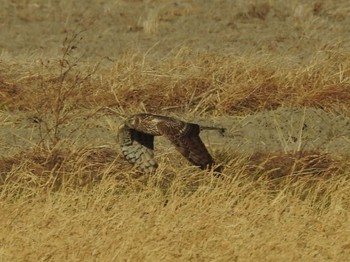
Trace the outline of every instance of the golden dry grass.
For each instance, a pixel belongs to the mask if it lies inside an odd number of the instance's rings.
[[[91,68],[77,69],[69,75],[67,75],[62,83],[60,67],[63,59],[56,59],[45,65],[40,61],[32,67],[33,72],[24,72],[23,75],[15,74],[1,75],[1,82],[3,83],[2,106],[9,109],[32,110],[53,110],[59,92],[63,92],[62,96],[67,96],[68,104],[72,108],[118,107],[125,111],[146,110],[152,112],[163,110],[169,110],[189,113],[217,115],[253,112],[266,109],[274,109],[280,106],[295,107],[314,107],[326,109],[348,109],[350,98],[348,87],[349,70],[342,69],[333,65],[341,60],[342,68],[348,68],[350,64],[349,53],[336,53],[321,61],[318,53],[315,56],[315,60],[305,65],[292,68],[274,64],[272,58],[261,56],[248,57],[224,56],[208,54],[203,54],[189,60],[186,52],[159,62],[152,61],[145,64],[141,55],[133,54],[127,54],[108,70],[101,70],[97,73]],[[14,66],[13,70],[18,73],[19,69]]]
[[[127,38],[133,33],[141,34],[140,41],[150,49],[124,51],[115,59],[84,60],[81,51],[80,33],[67,34],[61,53],[36,57],[16,56],[16,60],[8,59],[5,52],[0,54],[0,109],[4,112],[24,112],[36,125],[33,132],[42,136],[32,146],[9,155],[1,151],[0,170],[0,261],[262,261],[313,261],[318,260],[347,261],[350,255],[350,173],[349,156],[316,151],[238,153],[217,148],[213,151],[214,158],[226,166],[220,178],[189,166],[175,153],[169,153],[162,160],[156,174],[143,177],[122,159],[117,148],[99,147],[79,143],[63,135],[63,127],[82,115],[87,118],[97,113],[122,115],[142,111],[189,116],[226,116],[251,114],[280,107],[314,107],[348,116],[350,105],[350,52],[346,45],[348,29],[348,3],[341,0],[336,8],[331,1],[313,1],[309,6],[292,0],[290,5],[279,1],[215,1],[216,10],[209,3],[204,7],[197,1],[166,4],[158,1],[128,1],[108,2],[102,12],[97,2],[85,10],[63,0],[67,9],[55,1],[34,3],[30,5],[6,2],[5,8],[12,10],[16,20],[47,25],[52,30],[57,20],[64,23],[64,32],[77,25],[96,27],[120,9],[118,28],[124,26],[129,32],[121,35]],[[246,45],[255,47],[254,52],[219,53],[220,47],[207,51],[182,42],[161,58],[149,55],[155,40],[160,39],[169,24],[177,24],[183,18],[201,21],[206,27],[202,29],[208,40],[215,42],[212,31],[219,40],[246,35],[237,45],[240,51]],[[296,59],[291,55],[308,53],[310,49],[313,53],[306,59]],[[320,41],[316,36],[327,34],[328,23],[332,24],[331,34]],[[256,26],[272,38],[265,39],[259,31],[248,34]],[[6,33],[11,32],[11,20],[3,16],[8,27]],[[24,42],[41,35],[23,35]],[[225,30],[214,26],[221,21],[225,22]],[[224,12],[234,5],[233,15]],[[334,40],[332,34],[340,31],[340,37]],[[186,38],[192,33],[173,34]],[[102,32],[110,37],[114,32],[106,30]],[[130,44],[129,38],[119,45]],[[5,120],[0,127],[8,128]],[[74,16],[82,19],[74,22]]]
[[[83,150],[79,152],[30,152],[2,160],[1,207],[2,238],[1,258],[8,261],[39,260],[59,261],[64,260],[112,261],[117,260],[206,260],[257,259],[278,260],[284,258],[288,260],[305,259],[346,259],[349,255],[348,225],[347,220],[350,201],[349,194],[349,166],[346,162],[312,152],[302,155],[256,155],[249,157],[235,157],[229,164],[223,178],[215,178],[206,173],[191,169],[177,170],[163,166],[153,177],[133,177],[128,166],[120,166],[108,150]]]
[[[326,156],[313,153],[302,156],[253,156],[249,158],[236,157],[229,165],[224,178],[214,178],[205,172],[180,170],[164,167],[153,176],[136,178],[127,171],[129,167],[116,167],[114,160],[106,161],[107,152],[94,150],[76,153],[62,152],[31,152],[0,162],[5,169],[1,190],[1,219],[2,235],[1,258],[8,261],[39,260],[59,261],[64,260],[112,261],[117,260],[213,260],[226,261],[234,259],[296,260],[301,259],[312,260],[316,259],[345,260],[349,255],[348,223],[350,166]],[[275,178],[270,176],[277,173],[285,175]]]

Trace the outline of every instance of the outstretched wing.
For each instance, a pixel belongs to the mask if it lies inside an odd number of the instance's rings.
[[[200,126],[196,124],[181,122],[181,126],[177,121],[176,125],[170,122],[169,123],[163,122],[158,124],[158,128],[163,135],[169,139],[176,147],[179,152],[193,164],[203,169],[211,168],[214,164],[213,159],[206,148],[199,135],[200,131]]]
[[[147,173],[151,173],[156,170],[158,165],[154,159],[154,136],[143,133],[130,128],[125,125],[121,125],[119,129],[118,137],[122,152],[127,161],[131,163],[136,165],[137,169],[143,172]]]

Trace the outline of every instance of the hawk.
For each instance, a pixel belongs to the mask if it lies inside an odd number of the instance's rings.
[[[145,173],[152,173],[157,169],[158,165],[154,158],[154,136],[163,136],[167,138],[186,159],[203,170],[211,168],[216,164],[206,148],[199,135],[201,130],[218,130],[223,134],[225,130],[224,128],[202,126],[193,123],[189,123],[170,117],[144,113],[140,113],[127,118],[124,123],[119,128],[119,132],[118,137],[122,152],[127,161],[135,165],[137,169]],[[214,171],[221,172],[221,167],[217,167]]]

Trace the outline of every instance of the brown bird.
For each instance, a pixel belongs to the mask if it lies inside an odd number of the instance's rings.
[[[123,154],[127,161],[135,165],[137,169],[145,173],[151,173],[155,171],[158,165],[154,159],[154,136],[159,136],[163,135],[173,143],[178,151],[193,164],[202,169],[211,169],[215,164],[213,159],[206,148],[199,135],[201,130],[218,130],[223,134],[225,130],[224,128],[201,126],[197,124],[184,122],[175,118],[144,113],[140,113],[132,116],[126,119],[124,124],[119,127],[119,141]],[[214,171],[221,172],[221,167],[217,167]]]

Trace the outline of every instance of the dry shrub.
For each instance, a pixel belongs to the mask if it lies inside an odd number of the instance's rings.
[[[116,107],[126,111],[135,111],[144,110],[155,112],[162,110],[183,111],[201,114],[228,114],[244,112],[254,112],[258,110],[271,109],[281,106],[307,106],[328,109],[346,108],[350,107],[350,98],[347,91],[349,87],[348,79],[350,63],[347,54],[329,54],[325,61],[319,62],[324,55],[316,56],[309,65],[293,67],[287,66],[278,66],[266,56],[250,57],[221,56],[209,54],[203,54],[189,61],[188,56],[191,51],[186,49],[175,56],[162,61],[149,61],[137,54],[127,54],[119,60],[111,70],[91,68],[73,67],[63,78],[59,63],[54,61],[48,65],[44,69],[32,68],[29,76],[25,77],[6,74],[1,75],[1,83],[3,87],[0,99],[1,105],[10,109],[56,111],[58,104],[66,109],[81,108]],[[338,61],[342,61],[341,65],[337,66]]]
[[[30,151],[23,152],[11,157],[1,158],[0,163],[1,183],[4,184],[13,181],[17,181],[35,182],[32,186],[46,186],[52,182],[62,184],[62,180],[65,180],[66,185],[78,186],[87,185],[95,181],[99,181],[105,176],[111,176],[121,180],[128,172],[130,178],[140,178],[143,174],[133,173],[131,165],[125,160],[114,150],[106,148],[86,148],[78,150],[67,149],[60,149],[46,150],[38,148]],[[346,161],[342,158],[337,158],[329,154],[316,152],[278,153],[273,154],[261,153],[256,153],[248,157],[237,154],[229,156],[223,153],[217,152],[214,156],[227,166],[223,172],[224,176],[219,176],[218,180],[225,179],[230,179],[238,175],[244,178],[252,179],[263,178],[268,180],[272,180],[280,178],[291,178],[296,179],[309,177],[314,178],[330,178],[345,172],[346,166]],[[188,167],[182,170],[182,167],[170,167],[166,168],[162,162],[162,167],[156,175],[172,177],[173,180],[176,175],[190,178],[193,171],[193,179],[198,175],[201,177],[211,177],[206,171],[202,171]],[[26,171],[31,176],[23,175]]]
[[[24,100],[23,95],[23,88],[18,87],[18,85],[11,83],[7,83],[3,76],[2,78],[1,76],[0,83],[1,92],[0,101],[0,105],[1,107],[5,106],[6,107],[10,105],[14,105],[16,103],[22,104],[19,102]]]
[[[255,153],[251,156],[233,155],[233,160],[224,171],[227,181],[235,181],[234,184],[248,185],[252,186],[251,190],[256,190],[272,199],[274,203],[286,200],[288,201],[293,198],[307,202],[320,212],[326,212],[334,203],[334,195],[343,194],[339,189],[348,186],[349,182],[350,167],[348,163],[348,156],[335,156],[330,154],[314,151],[307,152],[285,153]],[[348,195],[344,197],[348,200]]]
[[[286,96],[283,98],[278,96],[283,95],[279,91],[279,87],[274,83],[270,83],[266,82],[268,83],[263,83],[255,88],[252,92],[251,86],[241,86],[240,90],[227,96],[222,100],[222,110],[227,113],[242,112],[240,111],[252,110],[255,108],[261,108],[269,110],[272,110],[277,108],[283,104],[283,100],[287,98]]]
[[[49,150],[41,148],[37,148],[30,151],[20,153],[11,157],[2,158],[0,161],[1,184],[25,183],[28,187],[37,188],[49,189],[53,187],[57,189],[63,186],[76,187],[92,185],[94,182],[99,181],[105,176],[111,176],[119,174],[128,169],[130,170],[130,166],[120,159],[119,155],[114,150],[106,148],[98,149],[86,149],[74,150],[66,148],[55,149]]]
[[[267,153],[256,153],[251,156],[248,161],[250,166],[249,169],[252,174],[260,174],[269,179],[275,179],[285,177],[299,178],[302,177],[310,176],[318,178],[328,178],[332,176],[340,175],[344,170],[342,165],[343,161],[329,154],[318,152],[309,151],[307,152],[285,153],[265,154]]]
[[[332,85],[328,86],[325,86],[307,93],[301,100],[301,104],[306,106],[327,109],[328,107],[324,105],[330,105],[348,107],[349,103],[344,101],[350,101],[350,94],[348,85]]]

